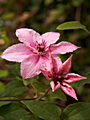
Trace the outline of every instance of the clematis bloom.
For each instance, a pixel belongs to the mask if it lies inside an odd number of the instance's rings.
[[[72,52],[78,48],[78,47],[72,44],[73,43],[65,42],[61,42],[58,44],[52,44],[55,43],[59,38],[60,34],[56,32],[48,32],[44,34],[40,35],[40,34],[31,29],[23,28],[16,30],[16,35],[21,43],[20,43],[13,45],[5,50],[1,56],[3,58],[9,61],[20,62],[21,62],[21,76],[26,79],[26,78],[30,78],[36,76],[34,75],[38,75],[41,71],[40,70],[44,65],[46,66],[49,61],[49,53],[52,54],[64,54],[68,52]]]
[[[74,73],[68,73],[71,67],[71,63],[72,57],[71,55],[63,64],[61,61],[58,57],[52,56],[51,57],[51,64],[49,69],[45,70],[43,69],[41,70],[45,77],[49,80],[51,80],[50,85],[52,89],[52,91],[54,91],[59,88],[60,88],[68,95],[76,99],[77,101],[77,97],[75,92],[73,88],[69,85],[66,83],[70,83],[78,81],[84,79],[85,79],[87,78]]]

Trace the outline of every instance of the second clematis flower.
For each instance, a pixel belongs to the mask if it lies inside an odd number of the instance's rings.
[[[69,85],[66,83],[70,83],[78,81],[84,79],[85,79],[87,78],[74,73],[68,73],[71,67],[71,63],[72,57],[71,55],[63,64],[61,61],[58,57],[54,56],[51,56],[51,60],[50,69],[49,67],[45,69],[48,69],[46,70],[43,69],[41,70],[44,75],[47,79],[51,81],[50,84],[50,85],[52,89],[52,91],[54,91],[59,88],[60,88],[68,95],[76,99],[77,101],[77,97],[75,92],[73,88]]]
[[[48,62],[49,64],[49,53],[52,54],[64,54],[70,52],[72,52],[78,48],[78,47],[72,44],[73,43],[65,42],[61,42],[57,44],[52,44],[55,43],[59,38],[60,34],[56,32],[48,32],[44,34],[41,35],[35,31],[31,29],[23,28],[16,30],[16,35],[21,43],[16,44],[11,46],[12,47],[7,48],[1,56],[3,58],[9,61],[20,62],[21,62],[21,75],[24,79],[34,77],[36,75],[40,74],[41,71],[39,70],[44,66],[42,65],[47,65]]]

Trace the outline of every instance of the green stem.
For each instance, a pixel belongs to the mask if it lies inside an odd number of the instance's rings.
[[[39,97],[39,99],[40,99],[46,96],[50,90],[52,88],[49,87],[43,96]]]

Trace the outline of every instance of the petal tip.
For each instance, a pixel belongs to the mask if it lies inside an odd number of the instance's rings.
[[[76,100],[78,101],[78,98],[76,96],[75,99]]]
[[[87,79],[87,77],[83,77],[83,79]]]
[[[53,92],[56,90],[52,89],[52,93]]]
[[[72,97],[76,100],[78,101],[78,99],[75,93],[74,96],[70,96]]]
[[[77,49],[80,48],[82,47],[77,47]]]
[[[70,59],[72,59],[73,55],[74,54],[71,54]]]
[[[6,59],[5,58],[4,52],[1,56],[0,54],[0,58]]]
[[[18,28],[15,32],[15,33],[18,38]]]

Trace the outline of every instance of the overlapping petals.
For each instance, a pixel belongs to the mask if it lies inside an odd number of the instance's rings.
[[[44,34],[41,35],[35,31],[31,29],[26,28],[16,29],[16,35],[21,43],[14,45],[6,49],[2,55],[0,56],[3,58],[10,61],[18,62],[22,62],[21,65],[21,75],[24,79],[33,77],[41,72],[40,70],[42,67],[44,63],[45,65],[43,66],[48,66],[48,70],[49,69],[51,65],[50,60],[49,54],[62,54],[70,52],[72,52],[78,48],[78,47],[68,42],[62,42],[57,44],[53,44],[59,39],[60,35],[60,34],[56,32],[48,32]],[[58,62],[57,62],[57,66],[61,66],[60,64],[62,63]],[[57,61],[60,61],[59,58]],[[57,69],[59,69],[58,67]]]
[[[51,87],[53,92],[59,88],[61,87],[59,86],[61,86],[59,81],[58,81],[56,86],[54,82],[54,81],[51,81],[50,84]]]
[[[39,74],[40,72],[40,66],[42,61],[41,58],[35,55],[33,55],[24,60],[23,61],[21,64],[21,75],[25,78],[34,77],[34,76]]]
[[[47,79],[51,81],[50,84],[52,91],[54,91],[59,88],[60,88],[68,95],[76,99],[77,101],[77,97],[75,92],[73,88],[69,85],[66,83],[70,83],[78,81],[84,79],[86,79],[87,78],[74,73],[68,73],[71,67],[72,60],[72,56],[70,56],[63,64],[61,60],[58,56],[54,56],[54,54],[63,54],[67,53],[72,52],[79,48],[79,47],[76,46],[69,42],[64,41],[57,44],[53,44],[59,39],[60,35],[60,34],[56,32],[48,32],[41,35],[35,31],[31,29],[23,28],[20,29],[16,30],[16,35],[21,43],[14,45],[13,45],[5,50],[1,56],[3,58],[9,61],[20,62],[21,62],[21,75],[24,79],[31,78],[41,73],[41,71],[46,78]]]
[[[72,58],[72,54],[60,67],[59,70],[60,74],[64,74],[68,73],[71,67]]]
[[[57,63],[59,62],[57,57],[55,58],[52,56],[51,58],[52,64],[50,71],[45,70],[41,70],[45,77],[49,80],[51,80],[50,85],[52,89],[52,91],[54,91],[59,88],[60,88],[68,95],[76,99],[77,101],[77,97],[75,92],[73,88],[69,85],[66,83],[70,83],[78,81],[84,79],[85,79],[87,78],[74,73],[68,73],[70,69],[71,67],[72,56],[71,56],[63,63],[60,62],[61,63]],[[58,66],[56,65],[60,64],[59,68],[59,72],[58,70]],[[54,69],[52,69],[52,65],[53,66]],[[68,74],[66,75],[67,72]]]

